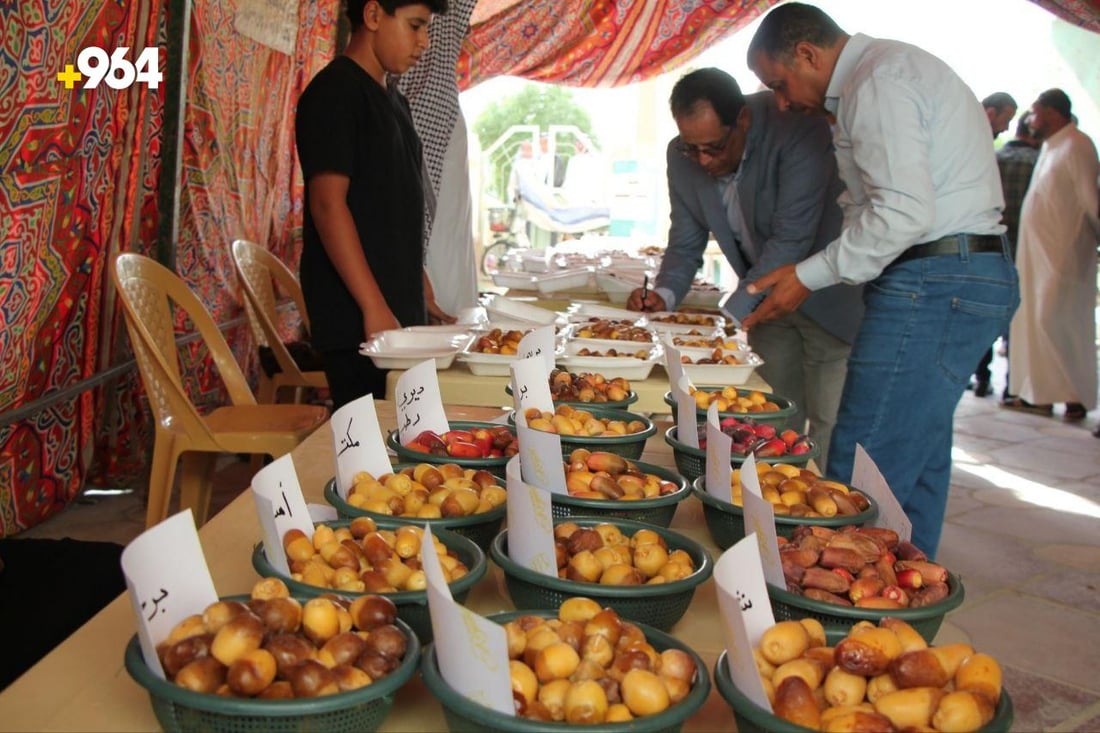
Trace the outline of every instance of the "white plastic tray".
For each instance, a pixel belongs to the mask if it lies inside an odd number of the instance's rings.
[[[642,287],[644,280],[644,273],[633,271],[630,275],[618,276],[603,272],[596,272],[596,279],[601,291],[605,293],[611,303],[618,304],[625,304],[631,292],[636,289]]]
[[[646,315],[652,328],[657,329],[682,329],[686,332],[694,328],[702,330],[713,329],[723,329],[726,324],[724,317],[715,314],[668,312],[669,311],[647,313]],[[676,316],[688,316],[708,320],[710,323],[698,324],[681,324],[659,320]]]
[[[486,297],[484,305],[491,320],[524,322],[530,325],[547,325],[554,324],[557,319],[557,313],[540,307],[499,295],[491,295]]]
[[[565,291],[584,291],[595,292],[595,286],[592,269],[585,267],[546,273],[534,278],[536,287],[540,293],[547,294]]]
[[[513,354],[509,355],[485,353],[474,351],[473,346],[477,339],[472,339],[457,356],[458,361],[467,365],[472,374],[479,376],[510,376],[510,364],[519,357]],[[561,353],[561,347],[556,348],[556,353]]]
[[[583,347],[574,342],[566,342],[565,353],[557,358],[556,363],[561,367],[573,372],[594,372],[602,374],[607,378],[622,377],[629,380],[645,380],[649,375],[653,367],[661,358],[662,350],[657,344],[650,348],[651,357],[644,360],[632,357],[597,357],[576,355],[576,351]]]
[[[682,364],[684,373],[694,384],[715,384],[736,385],[745,384],[758,367],[764,364],[763,359],[753,352],[748,350],[734,351],[726,351],[722,353],[733,353],[744,363],[736,365],[714,364]],[[692,358],[707,358],[713,353],[713,349],[683,348],[680,352]]]
[[[370,357],[375,366],[381,369],[408,369],[428,359],[434,359],[437,369],[448,369],[454,361],[455,356],[472,342],[473,338],[469,333],[429,333],[400,330],[390,330],[376,335],[368,342],[361,345],[360,354]]]
[[[641,326],[646,324],[646,317],[642,314],[622,308],[618,308],[592,303],[574,303],[564,312],[570,322],[583,322],[593,318],[603,318],[615,320],[633,320],[636,325]]]
[[[720,290],[705,290],[692,288],[685,296],[681,304],[685,306],[708,307],[716,307],[728,293]]]
[[[500,271],[493,274],[492,277],[494,284],[500,287],[527,290],[532,290],[535,286],[536,277],[530,273],[524,272],[518,272]]]

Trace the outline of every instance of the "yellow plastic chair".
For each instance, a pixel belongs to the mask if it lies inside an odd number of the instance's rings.
[[[129,253],[117,256],[112,274],[122,302],[127,329],[156,423],[154,451],[150,475],[146,525],[151,526],[166,518],[178,458],[183,458],[180,505],[193,511],[197,526],[204,523],[209,510],[212,474],[217,453],[282,455],[290,451],[325,422],[328,416],[326,408],[306,405],[258,405],[237,362],[206,308],[180,278],[163,266],[146,257]],[[173,307],[182,308],[202,338],[227,389],[231,403],[201,416],[187,393],[180,374],[178,349],[175,341]]]
[[[238,239],[232,243],[233,260],[244,291],[246,312],[257,344],[270,348],[281,371],[269,377],[261,368],[257,400],[264,405],[278,402],[279,390],[285,387],[295,387],[295,402],[300,401],[301,387],[328,388],[324,371],[302,371],[281,339],[276,325],[278,321],[276,287],[294,300],[307,332],[309,324],[300,284],[295,276],[285,264],[266,249],[248,240]]]

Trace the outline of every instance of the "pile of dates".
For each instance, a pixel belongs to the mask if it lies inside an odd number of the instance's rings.
[[[931,646],[905,621],[887,616],[876,625],[866,620],[855,624],[835,647],[828,647],[822,625],[813,618],[781,621],[765,631],[753,653],[757,669],[776,716],[812,730],[875,733],[892,733],[896,731],[937,731],[967,733],[981,729],[993,719],[1002,691],[1003,670],[991,655],[976,652],[970,644],[960,643]]]
[[[202,613],[189,616],[174,627],[166,640],[157,646],[158,655],[169,681],[193,691],[231,697],[253,697],[264,700],[319,697],[358,689],[386,676],[400,665],[407,648],[406,634],[394,624],[397,614],[395,604],[384,596],[362,595],[352,601],[328,596],[313,598],[303,603],[291,597],[285,584],[276,578],[263,579],[253,587],[250,601],[220,600],[208,606]]]
[[[557,619],[527,614],[504,624],[510,660],[509,668],[517,716],[542,721],[562,721],[576,725],[625,722],[664,711],[687,696],[696,680],[697,670],[693,658],[683,650],[672,648],[658,653],[637,625],[621,619],[613,609],[603,608],[591,599],[574,596],[559,606]]]
[[[713,389],[709,390],[692,388],[691,393],[696,403],[698,409],[707,410],[712,403],[716,403],[719,412],[743,412],[747,413],[766,412],[778,412],[781,408],[777,403],[768,399],[764,392],[757,390],[744,390],[731,386],[726,386],[719,390]]]
[[[299,529],[291,529],[283,536],[283,545],[293,579],[308,585],[353,593],[389,593],[401,591],[424,590],[427,584],[420,560],[424,528],[413,525],[400,526],[395,530],[378,530],[372,518],[360,517],[351,521],[348,527],[333,528],[323,524],[316,526],[311,538]],[[437,538],[433,538],[446,581],[450,583],[466,575],[469,570],[462,561]]]
[[[732,438],[731,456],[746,456],[751,453],[758,458],[780,457],[787,455],[801,455],[810,451],[811,443],[808,436],[788,428],[780,433],[774,425],[767,423],[758,423],[750,418],[738,418],[730,416],[720,419],[720,429]],[[706,425],[701,423],[698,427],[699,444],[701,449],[706,448]]]
[[[521,339],[530,331],[509,330],[505,331],[499,328],[495,328],[478,338],[473,346],[473,350],[479,353],[511,355],[516,355]]]
[[[711,327],[717,327],[718,322],[716,317],[705,314],[682,312],[677,312],[668,314],[656,316],[649,316],[650,322]]]
[[[570,495],[580,498],[630,500],[654,498],[676,492],[681,487],[654,474],[643,472],[632,462],[619,455],[606,452],[592,452],[579,447],[571,453],[565,468],[567,489]]]
[[[348,504],[375,514],[426,519],[458,517],[488,512],[503,504],[506,499],[506,492],[494,475],[485,470],[465,469],[453,463],[439,464],[422,463],[415,466],[405,466],[400,472],[375,478],[366,472],[357,473],[347,499]]]
[[[762,497],[771,504],[776,516],[817,517],[855,516],[870,508],[870,501],[860,492],[838,482],[821,478],[811,471],[787,464],[771,465],[763,461],[756,463],[757,475]],[[743,507],[742,468],[731,471],[731,503]]]
[[[627,536],[614,524],[602,523],[592,527],[581,527],[573,522],[566,521],[556,525],[554,531],[558,577],[577,582],[598,583],[605,585],[633,585],[665,583],[686,578],[695,572],[694,561],[684,550],[670,550],[664,538],[653,529],[637,529],[632,536]]]
[[[598,373],[585,373],[577,374],[556,368],[550,371],[549,383],[552,399],[556,402],[578,402],[593,403],[618,402],[627,399],[631,392],[629,381],[621,377],[609,379]]]
[[[929,561],[925,553],[910,542],[900,541],[896,532],[887,528],[847,526],[837,530],[818,526],[805,525],[796,528],[789,540],[779,537],[781,563],[788,590],[814,600],[840,605],[890,610],[894,609],[924,607],[943,601],[949,595],[948,572],[942,565]]]
[[[587,321],[575,324],[573,330],[573,338],[625,341],[640,343],[653,343],[653,333],[645,327],[636,326],[633,321],[596,318],[592,317]]]
[[[510,457],[518,453],[518,442],[513,432],[506,426],[477,427],[469,430],[456,429],[440,434],[430,431],[423,431],[404,446],[410,449],[438,456],[447,456],[458,459],[477,458]]]
[[[530,408],[525,411],[524,415],[530,428],[563,435],[576,435],[593,437],[604,436],[617,436],[633,434],[646,430],[649,426],[641,419],[621,420],[596,416],[586,410],[578,410],[567,404],[560,404],[555,408],[555,412],[541,411],[536,408]]]

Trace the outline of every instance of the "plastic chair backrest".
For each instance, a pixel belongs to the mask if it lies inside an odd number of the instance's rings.
[[[277,326],[278,321],[276,285],[293,299],[307,331],[309,324],[299,281],[285,264],[271,253],[259,245],[248,240],[238,239],[232,243],[233,258],[245,295],[245,302],[251,326],[258,345],[270,347],[283,373],[301,378],[301,371],[282,342]]]
[[[117,256],[112,274],[117,287],[133,349],[154,414],[161,426],[183,431],[195,437],[203,435],[212,443],[213,437],[188,395],[180,375],[178,351],[175,338],[173,304],[185,312],[205,343],[234,405],[256,404],[255,398],[228,345],[208,311],[183,281],[171,271],[147,257],[132,253]]]

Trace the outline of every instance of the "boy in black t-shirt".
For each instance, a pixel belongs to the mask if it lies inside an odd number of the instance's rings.
[[[380,398],[385,394],[385,372],[357,352],[361,342],[379,332],[406,326],[455,321],[437,306],[423,263],[424,184],[422,180],[422,151],[405,98],[388,81],[387,74],[401,74],[415,63],[428,45],[428,26],[433,13],[446,13],[446,0],[348,0],[347,10],[353,31],[346,50],[312,79],[298,102],[296,126],[297,147],[306,185],[303,242],[300,276],[315,349],[323,353],[325,371],[336,409],[369,392]]]

